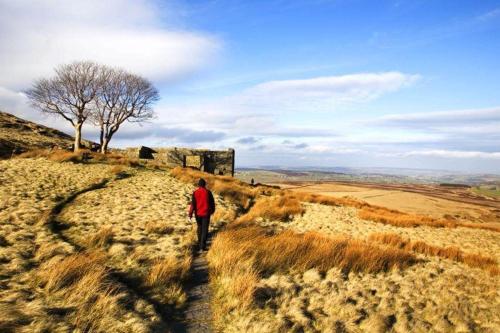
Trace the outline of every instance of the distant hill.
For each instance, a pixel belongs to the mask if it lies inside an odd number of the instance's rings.
[[[0,158],[10,157],[14,153],[16,154],[30,150],[42,148],[50,148],[56,146],[63,148],[69,147],[73,144],[74,140],[72,136],[52,128],[47,127],[39,124],[22,119],[11,114],[0,111]],[[92,142],[82,139],[82,143],[87,146]]]
[[[408,184],[443,184],[455,186],[475,186],[488,184],[491,185],[500,185],[500,175],[496,174],[469,174],[461,172],[438,170],[405,169],[391,168],[356,168],[334,167],[264,167],[260,168],[237,168],[235,177],[248,182],[253,178],[256,182],[271,183],[283,181],[304,181],[308,182],[313,181],[342,181],[365,182],[391,184],[405,183]]]

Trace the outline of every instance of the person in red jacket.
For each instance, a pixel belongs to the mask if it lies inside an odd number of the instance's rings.
[[[215,211],[215,203],[214,198],[211,192],[206,187],[206,182],[203,178],[198,181],[198,188],[193,192],[192,199],[189,211],[189,217],[191,220],[194,212],[197,225],[197,231],[199,246],[199,250],[202,251],[202,250],[206,251],[206,246],[208,234],[208,230],[210,221],[210,217]]]

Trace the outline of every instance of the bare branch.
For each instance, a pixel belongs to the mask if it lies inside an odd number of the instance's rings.
[[[32,87],[25,92],[30,101],[31,105],[42,112],[63,117],[66,121],[70,122],[75,129],[75,152],[79,149],[80,145],[81,131],[82,124],[87,120],[92,111],[94,101],[97,95],[98,89],[97,81],[99,81],[99,65],[93,62],[87,61],[79,61],[57,67],[55,70],[55,76],[51,78],[47,79],[46,78],[35,81]]]
[[[129,73],[123,70],[106,67],[102,69],[102,83],[95,104],[97,109],[93,114],[93,122],[101,128],[101,151],[106,152],[109,142],[113,136],[119,129],[122,123],[126,121],[135,122],[143,122],[152,118],[154,114],[152,108],[153,104],[159,100],[159,95],[157,89],[153,86],[151,82],[140,76]]]

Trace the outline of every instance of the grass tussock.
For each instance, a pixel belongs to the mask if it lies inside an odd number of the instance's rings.
[[[363,219],[399,227],[414,227],[425,226],[439,228],[451,228],[462,227],[500,232],[500,226],[497,225],[461,222],[450,219],[440,219],[418,214],[409,214],[387,208],[375,206],[369,206],[359,209],[358,216]]]
[[[111,227],[102,227],[98,232],[94,234],[85,242],[87,248],[101,248],[106,247],[112,244],[113,242],[114,235],[113,228]]]
[[[376,207],[366,207],[361,209],[358,214],[360,218],[386,224],[402,227],[413,227],[424,226],[437,227],[441,228],[446,227],[452,228],[457,227],[457,222],[450,220],[438,219],[426,216],[413,214],[406,214],[398,211],[380,207]]]
[[[120,176],[125,174],[127,170],[127,168],[125,166],[121,165],[115,165],[110,169],[110,173],[116,176]]]
[[[431,256],[436,256],[464,263],[471,267],[484,269],[492,275],[498,275],[499,271],[496,259],[492,257],[478,254],[469,254],[462,251],[457,247],[440,247],[431,245],[421,241],[412,241],[393,233],[377,233],[369,236],[370,241],[381,243],[395,248]]]
[[[183,287],[183,283],[189,277],[190,269],[192,261],[192,257],[186,253],[186,255],[181,259],[174,256],[170,256],[165,258],[155,260],[152,264],[147,275],[144,283],[146,288],[150,289],[163,304],[169,304],[179,308],[186,304],[187,299],[187,295]]]
[[[142,166],[141,161],[137,158],[131,158],[127,156],[114,152],[109,152],[105,154],[92,152],[87,152],[89,155],[91,160],[98,162],[105,163],[113,165],[118,165],[132,167],[138,167]]]
[[[145,228],[146,233],[151,234],[149,233],[162,234],[170,234],[174,233],[175,229],[174,227],[165,222],[161,221],[150,221],[146,223]]]
[[[234,221],[236,219],[237,215],[236,211],[233,209],[227,208],[220,208],[218,207],[213,215],[212,214],[211,220],[215,223],[223,222],[226,223]]]
[[[346,206],[358,208],[358,209],[366,207],[370,207],[370,204],[353,198],[347,197],[341,197],[341,198],[304,192],[294,192],[293,195],[301,201],[306,202],[332,206]]]
[[[52,161],[61,162],[69,162],[78,163],[83,161],[84,153],[83,151],[77,153],[59,149],[49,150],[51,149],[35,149],[37,150],[28,151],[19,155],[18,158],[37,158],[41,157],[46,158]]]
[[[75,311],[67,313],[67,319],[83,332],[101,332],[112,331],[120,312],[120,308],[118,296],[119,288],[110,278],[109,271],[106,265],[106,256],[101,252],[94,251],[71,255],[61,260],[52,260],[44,264],[43,268],[39,270],[38,276],[40,284],[44,287],[48,298],[56,301],[59,305],[71,307]]]
[[[405,268],[417,262],[415,256],[403,250],[387,249],[381,248],[362,241],[354,240],[341,237],[336,238],[323,236],[315,232],[307,232],[302,234],[289,230],[277,233],[271,233],[264,227],[253,225],[241,226],[228,229],[218,234],[214,241],[209,255],[211,264],[214,272],[219,273],[233,269],[233,261],[228,259],[235,255],[240,258],[238,262],[249,260],[253,262],[253,267],[259,272],[267,275],[277,272],[286,272],[291,270],[302,271],[315,268],[321,271],[325,271],[333,267],[340,267],[344,272],[359,271],[374,273],[389,270],[395,268]]]
[[[191,265],[192,259],[189,255],[183,259],[179,260],[178,258],[172,256],[161,259],[156,260],[152,265],[146,280],[146,285],[149,287],[164,287],[172,284],[178,282],[184,281],[188,277]]]
[[[238,219],[238,222],[250,222],[260,218],[271,220],[286,221],[290,219],[295,215],[299,215],[304,213],[304,209],[300,201],[293,195],[282,193],[281,195],[271,196],[272,197],[263,196],[259,197],[249,211]]]
[[[496,232],[500,232],[500,225],[496,224],[480,223],[482,224],[466,222],[462,222],[458,224],[460,225],[459,226],[468,228],[477,229],[487,230]]]
[[[101,282],[107,274],[105,266],[105,262],[106,260],[104,254],[100,252],[89,252],[69,256],[58,262],[50,262],[48,266],[40,270],[39,278],[47,291],[56,291],[72,285],[91,275],[95,278],[97,283]]]

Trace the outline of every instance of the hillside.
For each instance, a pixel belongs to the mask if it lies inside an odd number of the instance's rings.
[[[13,153],[16,154],[34,149],[43,148],[51,148],[55,146],[66,148],[72,145],[74,138],[71,136],[58,130],[25,120],[8,113],[0,111],[0,158],[10,157]],[[83,140],[83,145],[88,145],[91,141]]]
[[[190,269],[194,236],[192,223],[186,219],[185,213],[193,186],[176,180],[165,171],[99,163],[54,162],[43,158],[28,159],[15,158],[0,161],[0,268],[0,332],[170,332],[174,318],[182,317],[180,311],[188,299],[183,284]],[[233,207],[216,195],[215,200],[220,211]]]
[[[56,151],[44,157],[16,158],[0,161],[0,273],[0,332],[211,332],[198,329],[201,324],[220,332],[495,332],[500,329],[498,291],[500,240],[499,225],[464,218],[427,216],[388,209],[346,196],[337,197],[265,186],[252,186],[231,177],[212,175],[189,169],[178,168],[169,170],[163,166],[128,160],[111,154],[100,159],[80,160],[70,153]],[[215,195],[217,209],[211,223],[213,238],[208,253],[194,254],[195,232],[192,223],[185,218],[193,184],[202,176]]]

